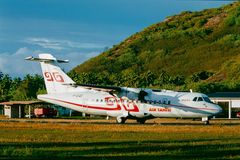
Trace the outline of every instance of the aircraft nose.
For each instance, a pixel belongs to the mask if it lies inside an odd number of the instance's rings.
[[[222,112],[223,111],[221,107],[219,105],[215,105],[217,111],[216,114],[218,114]]]

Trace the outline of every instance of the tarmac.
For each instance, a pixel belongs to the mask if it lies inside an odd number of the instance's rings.
[[[35,123],[53,123],[72,124],[107,124],[111,125],[112,124],[116,124],[116,120],[112,118],[108,119],[110,120],[104,119],[71,119],[51,118],[11,118],[13,119],[5,118],[0,118],[0,123],[3,122],[16,122]],[[135,121],[137,120],[127,120],[125,124],[118,124],[121,125],[164,125],[168,126],[183,125],[192,125],[190,126],[199,125],[204,125],[201,119],[183,119],[165,118],[157,118],[155,119],[147,120],[145,124],[140,124]],[[211,119],[209,125],[239,125],[240,127],[240,119]]]

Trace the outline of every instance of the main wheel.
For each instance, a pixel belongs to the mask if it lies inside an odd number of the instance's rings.
[[[141,124],[144,124],[146,120],[147,119],[137,119],[137,122]]]
[[[209,125],[209,121],[204,121],[205,126],[206,125]]]
[[[116,120],[117,123],[120,124],[124,124],[126,120],[126,118],[124,117],[117,117]]]

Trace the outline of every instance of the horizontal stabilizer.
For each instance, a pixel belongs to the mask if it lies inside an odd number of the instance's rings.
[[[68,60],[60,60],[53,57],[49,57],[51,56],[44,58],[37,58],[30,56],[31,57],[26,57],[25,60],[35,61],[42,62],[54,62],[55,61],[59,63],[67,63],[70,61]]]

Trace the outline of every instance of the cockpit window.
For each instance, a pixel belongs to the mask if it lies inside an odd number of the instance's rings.
[[[212,102],[208,97],[203,97],[205,99],[203,100],[209,103],[213,103]]]
[[[194,97],[193,101],[197,101],[197,97]]]
[[[194,97],[193,101],[204,101],[210,103],[214,103],[207,97]]]

